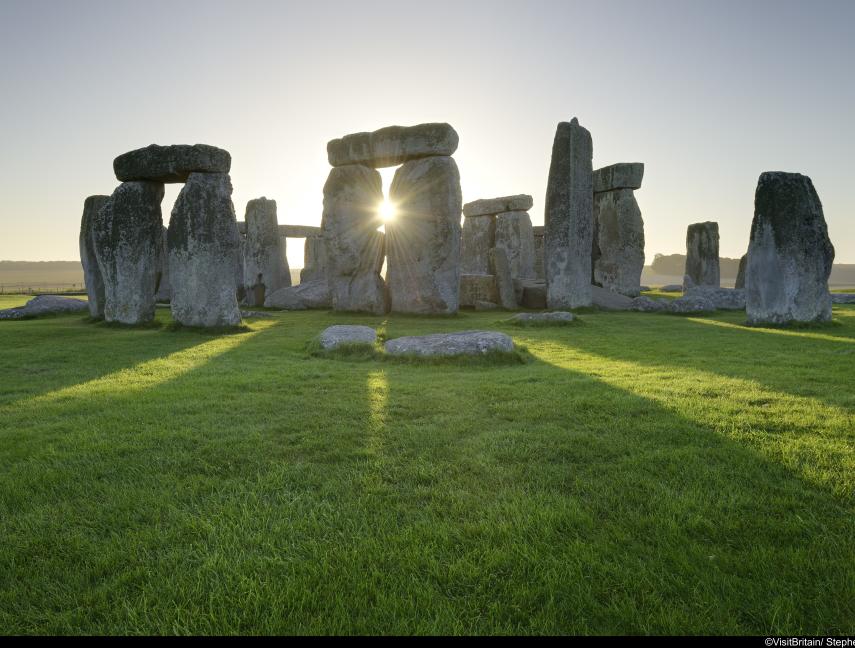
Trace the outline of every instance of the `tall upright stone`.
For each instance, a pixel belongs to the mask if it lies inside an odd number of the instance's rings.
[[[496,223],[495,215],[479,215],[464,217],[462,232],[461,269],[462,274],[489,274],[488,252],[495,246]]]
[[[147,181],[131,181],[120,184],[98,212],[94,232],[96,258],[104,282],[105,296],[104,320],[128,325],[146,323],[154,319],[158,263],[162,242],[162,225],[161,204],[164,194],[163,183]]]
[[[383,199],[381,175],[376,170],[360,164],[333,167],[324,186],[324,203],[322,223],[323,239],[326,247],[327,269],[333,309],[340,311],[354,311],[381,314],[386,312],[385,284],[380,274],[384,258],[384,236],[378,229],[382,223],[378,214],[378,208]]]
[[[709,286],[720,287],[719,242],[718,222],[703,222],[690,225],[687,230],[687,237],[686,241],[687,251],[685,267],[685,275],[689,277],[694,286]]]
[[[95,229],[98,212],[109,199],[107,195],[93,195],[85,199],[79,237],[79,246],[80,256],[88,299],[88,306],[91,317],[100,319],[104,318],[105,298],[105,291],[104,282],[97,261],[95,238]]]
[[[594,264],[594,282],[602,287],[627,296],[634,297],[640,294],[640,282],[645,260],[644,249],[645,245],[644,226],[640,208],[634,196],[633,190],[625,188],[594,194],[594,217],[596,224],[596,242],[594,246],[598,254]]]
[[[559,122],[554,140],[545,205],[545,270],[547,286],[547,303],[549,308],[568,308],[590,306],[592,302],[591,279],[591,255],[593,235],[593,196],[592,141],[591,134],[574,119],[570,122]]]
[[[545,226],[533,226],[534,248],[534,254],[535,260],[534,262],[535,278],[541,280],[545,280],[544,253],[544,246]]]
[[[735,289],[745,289],[745,273],[747,262],[747,253],[740,258],[735,285]]]
[[[810,178],[797,173],[767,172],[760,175],[755,195],[755,209],[751,232],[745,276],[747,320],[751,324],[785,324],[791,322],[823,322],[831,320],[832,310],[828,284],[835,253],[829,237],[821,203]]]
[[[171,285],[169,276],[168,255],[168,231],[167,227],[162,227],[162,242],[158,264],[158,272],[156,298],[156,302],[167,302],[171,301]]]
[[[524,211],[515,211],[497,214],[496,219],[495,247],[505,249],[511,274],[513,279],[533,279],[535,275],[535,265],[534,236],[532,224],[528,213]]]
[[[177,199],[172,211],[168,232],[169,269],[173,292],[171,306],[173,318],[185,326],[204,327],[226,327],[240,325],[241,317],[236,297],[236,278],[235,267],[238,262],[240,242],[232,198],[232,187],[229,175],[222,173],[191,173]]]
[[[280,289],[291,285],[291,278],[277,219],[277,202],[263,197],[251,200],[247,203],[245,219],[246,227],[246,241],[244,251],[244,286],[246,291],[245,300],[249,306],[260,306],[264,304],[266,294],[270,294]]]
[[[398,218],[386,225],[387,239],[387,278],[391,310],[397,312],[427,314],[453,314],[459,310],[459,288],[462,197],[459,172],[455,161],[450,157],[437,156],[407,162],[396,171],[390,190],[390,199],[398,208]]]
[[[326,246],[322,236],[309,236],[305,238],[304,249],[304,266],[300,274],[300,283],[306,283],[321,280],[326,281],[327,277],[327,267]]]

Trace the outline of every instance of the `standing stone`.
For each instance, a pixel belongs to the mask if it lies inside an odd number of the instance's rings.
[[[166,227],[162,227],[162,242],[159,259],[158,268],[158,275],[156,295],[156,302],[167,302],[171,301],[171,286],[169,277],[168,258],[168,231]]]
[[[488,252],[495,246],[495,217],[491,215],[479,215],[464,218],[462,233],[461,272],[467,274],[487,274],[489,270]]]
[[[239,231],[239,247],[234,271],[235,275],[236,294],[236,298],[239,304],[244,303],[246,296],[246,289],[244,283],[244,263],[246,246],[245,227],[245,222],[242,229],[239,222],[238,233]]]
[[[534,248],[534,255],[535,259],[534,264],[535,274],[535,278],[541,280],[545,280],[544,255],[544,242],[545,226],[533,226]]]
[[[387,273],[391,310],[397,312],[427,314],[452,314],[458,312],[459,298],[460,255],[462,197],[459,172],[455,161],[450,157],[431,157],[406,163],[397,170],[390,189],[390,199],[398,208],[398,218],[386,225],[387,237]]]
[[[747,317],[749,324],[783,324],[791,322],[829,322],[832,314],[828,282],[835,254],[834,248],[829,239],[821,202],[809,177],[797,173],[767,172],[760,176],[755,196],[755,209],[751,232],[745,276]]]
[[[382,314],[386,312],[385,285],[380,273],[384,256],[384,235],[377,229],[381,224],[377,209],[383,199],[382,180],[379,172],[366,166],[353,164],[333,168],[324,186],[324,206],[322,224],[328,267],[328,274],[333,310],[354,311]]]
[[[745,289],[745,272],[747,261],[747,254],[741,257],[740,259],[736,281],[735,286],[736,289]]]
[[[633,189],[624,188],[594,194],[594,220],[596,224],[596,240],[593,247],[596,252],[594,263],[594,284],[627,296],[634,297],[640,295],[640,281],[645,259],[644,250],[645,242],[643,222],[640,209],[634,195]]]
[[[142,181],[121,183],[97,213],[94,238],[97,262],[104,282],[105,296],[104,320],[126,324],[139,324],[151,321],[155,313],[155,291],[157,280],[158,260],[162,244],[162,227],[161,204],[164,194],[163,183]]]
[[[235,265],[238,261],[240,241],[232,198],[232,187],[229,174],[191,173],[172,210],[168,233],[169,266],[173,291],[171,306],[173,318],[184,325],[199,327],[223,327],[240,325],[241,317],[236,296]]]
[[[504,249],[500,248],[495,248],[490,251],[490,259],[491,271],[495,277],[500,306],[507,310],[512,310],[517,307],[515,286],[511,274],[510,264]]]
[[[88,306],[91,317],[100,319],[104,318],[105,298],[105,289],[103,279],[97,262],[95,238],[95,228],[98,212],[110,197],[105,195],[95,195],[86,198],[81,223],[79,238],[79,251],[84,274],[84,280],[88,297]]]
[[[304,249],[304,266],[300,274],[300,282],[305,283],[322,280],[326,282],[327,274],[327,269],[326,246],[323,240],[322,236],[310,236],[305,238]]]
[[[495,246],[506,251],[512,279],[530,279],[535,277],[534,262],[534,236],[530,218],[527,212],[521,211],[499,213],[496,218]]]
[[[720,286],[719,245],[719,237],[718,224],[714,222],[704,222],[690,225],[687,231],[687,255],[685,267],[685,273],[696,286]]]
[[[558,309],[590,306],[592,302],[591,285],[591,258],[593,227],[592,137],[574,118],[570,123],[562,122],[558,125],[553,146],[545,206],[545,270],[547,285],[547,302],[550,309]]]
[[[263,198],[251,200],[247,203],[245,220],[246,226],[246,240],[244,252],[244,284],[246,292],[245,300],[248,306],[260,306],[264,304],[265,296],[291,284],[290,271],[285,256],[282,239],[279,232],[276,201]]]

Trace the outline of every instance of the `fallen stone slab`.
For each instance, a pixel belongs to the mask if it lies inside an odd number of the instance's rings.
[[[554,311],[556,312],[536,313],[519,313],[508,320],[513,323],[530,324],[550,323],[555,324],[561,324],[573,322],[576,318],[572,313],[564,311]]]
[[[437,357],[450,357],[464,355],[481,355],[496,351],[508,353],[514,351],[514,344],[511,337],[503,333],[487,331],[464,331],[466,332],[445,333],[422,336],[408,336],[387,341],[384,346],[386,352],[392,356],[411,355]]]
[[[832,304],[855,304],[855,293],[831,293]]]
[[[607,289],[592,285],[591,288],[592,301],[593,305],[601,309],[619,311],[630,310],[633,302],[632,298]]]
[[[304,282],[294,286],[283,288],[267,296],[264,306],[286,310],[329,309],[332,305],[332,298],[328,280],[315,280],[314,281]]]
[[[593,189],[594,193],[598,193],[620,189],[640,189],[644,173],[644,163],[618,163],[598,169],[593,172]]]
[[[343,345],[351,345],[358,344],[373,345],[376,341],[376,331],[371,327],[356,325],[333,325],[324,330],[319,337],[320,347],[326,350],[331,350],[339,347]]]
[[[73,313],[81,313],[89,310],[88,302],[76,299],[52,295],[39,295],[29,301],[24,306],[0,310],[0,320],[15,320],[28,319],[40,316]]]
[[[705,297],[695,296],[684,296],[671,301],[667,305],[667,312],[678,314],[698,314],[711,312],[716,310],[714,303]]]
[[[391,126],[376,131],[351,134],[339,139],[332,140],[327,145],[328,159],[331,166],[335,167],[356,164],[377,168],[396,166],[409,161],[434,156],[451,156],[457,149],[459,142],[459,136],[452,126],[446,123],[427,123],[409,127]]]
[[[526,212],[533,207],[533,200],[532,196],[524,194],[488,199],[481,199],[464,204],[463,209],[463,213],[465,217],[472,217],[486,215],[495,215],[506,212],[512,212],[519,211]]]
[[[684,297],[700,297],[709,300],[714,305],[716,309],[727,310],[744,310],[746,306],[746,300],[745,291],[741,289],[718,288],[706,286],[696,286],[691,288],[684,293]]]
[[[660,291],[665,292],[682,292],[684,287],[680,284],[668,284],[660,288]]]
[[[226,150],[205,144],[160,146],[153,144],[150,146],[125,153],[114,159],[113,166],[116,177],[121,181],[151,181],[163,183],[185,183],[192,172],[229,174],[232,156]]]
[[[632,300],[632,304],[629,310],[641,312],[662,312],[668,310],[668,300],[660,300],[644,296],[640,296]]]

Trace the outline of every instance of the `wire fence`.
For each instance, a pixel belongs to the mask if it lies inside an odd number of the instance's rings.
[[[49,294],[66,294],[85,293],[85,284],[81,283],[32,282],[24,283],[0,283],[0,294],[19,294],[26,295]]]

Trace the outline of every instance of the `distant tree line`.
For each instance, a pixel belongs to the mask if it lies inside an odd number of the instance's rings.
[[[659,275],[680,276],[684,275],[686,256],[682,254],[672,254],[668,255],[656,254],[650,267],[652,271]],[[831,284],[855,285],[855,264],[833,264],[831,276],[829,280]],[[720,257],[720,274],[722,279],[735,279],[738,273],[739,259]]]

